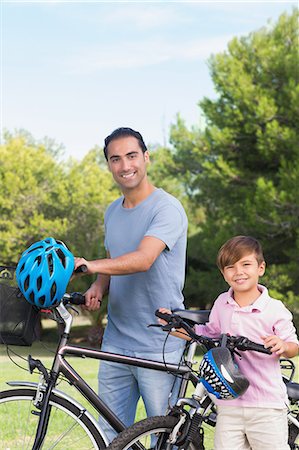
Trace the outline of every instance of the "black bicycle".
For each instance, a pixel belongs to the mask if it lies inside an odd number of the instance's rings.
[[[107,450],[146,449],[169,450],[173,449],[211,450],[212,442],[207,448],[204,437],[204,424],[215,426],[217,418],[212,394],[206,389],[205,380],[201,380],[198,373],[198,382],[191,396],[179,398],[175,406],[170,409],[167,415],[147,418],[135,424],[119,434],[109,446]],[[197,335],[187,322],[175,314],[170,315],[161,313],[157,310],[156,315],[167,321],[168,325],[163,327],[165,331],[175,329],[183,328],[194,341],[208,349],[224,346],[232,352],[248,350],[271,354],[270,350],[259,344],[255,343],[244,337],[239,337],[223,335],[218,339],[213,339]],[[289,425],[289,445],[292,450],[299,450],[299,384],[292,381],[295,371],[294,363],[287,359],[283,359],[280,364],[284,372],[290,370],[290,375],[282,375],[287,387],[290,404],[288,415]],[[217,376],[211,370],[212,377]],[[209,368],[206,373],[209,374]]]
[[[69,310],[74,305],[84,304],[84,297],[80,294],[65,294],[60,304],[49,312],[52,319],[59,323],[62,331],[53,360],[51,370],[47,369],[41,361],[33,358],[29,355],[28,359],[30,372],[38,372],[40,376],[38,384],[31,381],[12,381],[6,382],[11,388],[0,393],[1,449],[64,449],[70,450],[103,449],[107,447],[108,441],[95,416],[102,415],[118,433],[125,429],[124,425],[76,371],[69,361],[67,357],[91,358],[116,362],[162,371],[166,371],[182,378],[179,395],[184,397],[189,381],[197,385],[197,377],[192,369],[196,344],[190,345],[180,366],[144,359],[125,356],[77,346],[68,344],[73,317]],[[87,401],[88,410],[57,387],[62,378],[77,389]],[[198,323],[206,323],[210,311],[195,312],[181,311],[181,315],[191,324]],[[95,408],[96,414],[90,411]]]

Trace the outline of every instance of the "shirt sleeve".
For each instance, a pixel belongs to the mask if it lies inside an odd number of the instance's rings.
[[[287,342],[291,342],[299,344],[298,338],[296,334],[296,330],[293,323],[292,319],[292,315],[290,311],[285,307],[283,303],[279,301],[281,307],[280,308],[279,315],[273,327],[274,334],[278,336],[283,340]]]
[[[183,209],[179,211],[179,208],[172,204],[168,204],[160,208],[155,215],[152,220],[144,236],[150,236],[155,237],[163,241],[169,250],[172,250],[179,237],[186,232],[187,228],[187,217]]]
[[[218,297],[213,306],[210,313],[209,320],[205,325],[201,325],[199,324],[195,325],[195,332],[200,335],[204,335],[209,337],[212,338],[217,338],[220,336],[221,332],[220,320],[219,316],[220,308],[220,297]]]

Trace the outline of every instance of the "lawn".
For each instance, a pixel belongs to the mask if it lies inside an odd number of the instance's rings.
[[[30,347],[10,347],[14,353],[10,353],[10,359],[6,352],[6,347],[0,344],[0,391],[5,390],[10,388],[5,382],[9,380],[15,380],[38,381],[38,374],[31,375],[28,370],[27,357],[29,353],[35,358],[41,359],[48,369],[51,365],[55,343],[53,343],[53,331],[55,335],[55,330],[51,329],[45,333],[45,340],[44,343],[36,342]],[[97,392],[97,375],[99,362],[93,359],[73,358],[68,358],[68,360],[75,369],[88,383]],[[63,391],[85,406],[88,405],[86,401],[74,387],[63,381],[59,384],[58,389]],[[145,417],[144,407],[140,400],[138,407],[136,420],[138,421]],[[210,431],[206,431],[206,449],[211,450],[212,446],[212,436]],[[5,425],[4,418],[0,414],[0,428],[4,429]],[[299,377],[297,371],[294,381],[299,382]],[[97,418],[97,412],[91,409],[90,412]],[[293,360],[298,365],[298,357]],[[11,360],[12,358],[18,366],[13,363]],[[51,341],[47,340],[51,336]],[[63,426],[62,422],[59,426]],[[0,447],[1,448],[9,448],[7,447]],[[17,448],[12,446],[11,448]]]

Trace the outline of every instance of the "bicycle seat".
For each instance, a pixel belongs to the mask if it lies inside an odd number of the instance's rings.
[[[192,325],[197,324],[204,324],[208,322],[210,311],[211,310],[192,310],[174,309],[173,312]]]
[[[299,400],[299,384],[295,382],[287,382],[286,384],[288,397],[292,400],[297,401]]]

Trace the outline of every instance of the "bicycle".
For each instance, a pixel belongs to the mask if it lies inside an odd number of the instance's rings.
[[[216,426],[217,415],[211,412],[214,406],[213,395],[209,393],[204,382],[198,378],[198,382],[191,396],[179,398],[175,406],[170,409],[167,415],[148,418],[136,423],[119,434],[111,443],[107,450],[146,449],[172,450],[171,449],[205,450],[204,432],[203,424],[207,423]],[[270,350],[259,344],[255,343],[244,337],[239,337],[223,335],[218,339],[213,339],[197,335],[186,321],[174,314],[170,315],[156,311],[156,315],[167,321],[168,325],[161,327],[166,331],[183,328],[193,340],[208,349],[224,346],[232,352],[237,350],[244,351],[248,350],[271,354]],[[281,362],[282,368],[292,371],[289,376],[283,374],[283,379],[286,384],[291,407],[288,412],[289,432],[289,445],[292,450],[299,450],[299,384],[292,381],[295,371],[293,362],[284,358]]]
[[[180,366],[144,359],[103,352],[98,350],[68,344],[73,317],[68,309],[84,303],[84,297],[80,294],[65,294],[60,304],[48,312],[51,316],[63,329],[53,359],[52,367],[49,371],[41,361],[28,356],[30,374],[37,370],[41,376],[38,383],[27,381],[10,381],[6,383],[13,389],[0,392],[0,418],[2,422],[1,443],[3,449],[53,449],[103,449],[107,447],[108,440],[96,419],[87,409],[62,391],[57,389],[61,376],[78,390],[92,407],[107,420],[118,433],[125,429],[124,425],[76,371],[72,365],[67,361],[67,356],[87,357],[138,366],[161,371],[166,371],[182,378],[179,395],[184,396],[189,382],[197,384],[197,378],[191,371],[196,344],[190,345],[185,358],[185,362]],[[182,316],[192,324],[196,322],[205,323],[210,311],[195,312],[181,311]]]

